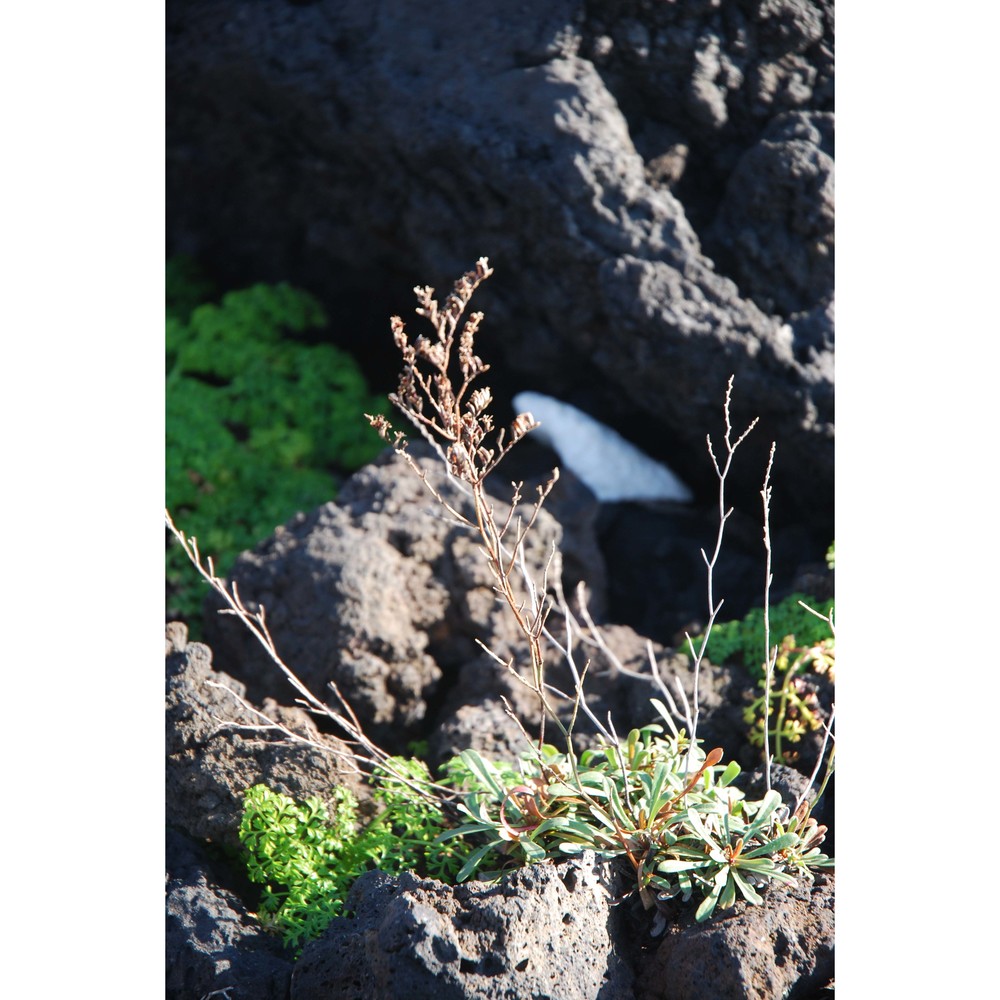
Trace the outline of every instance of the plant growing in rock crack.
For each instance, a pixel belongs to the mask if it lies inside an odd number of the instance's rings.
[[[714,601],[713,574],[728,517],[724,488],[734,454],[756,421],[734,440],[729,415],[732,379],[725,394],[725,460],[719,463],[709,436],[708,447],[719,481],[720,526],[712,558],[702,552],[708,571],[709,623],[699,648],[688,639],[696,667],[693,706],[678,683],[681,711],[651,658],[654,676],[666,700],[652,702],[672,733],[664,738],[661,725],[633,731],[621,742],[609,717],[606,726],[588,709],[583,689],[587,666],[578,671],[572,654],[573,617],[564,598],[559,609],[568,629],[564,645],[546,627],[553,605],[547,564],[541,581],[532,580],[524,556],[524,543],[558,475],[542,488],[526,521],[519,516],[522,484],[514,484],[511,502],[499,515],[485,488],[486,480],[513,446],[537,425],[530,413],[518,414],[508,433],[494,430],[490,390],[473,385],[489,368],[474,352],[474,339],[484,315],[474,312],[458,327],[474,291],[492,272],[485,258],[459,280],[442,308],[429,287],[416,287],[417,313],[429,321],[436,336],[411,339],[400,317],[392,318],[393,336],[404,362],[398,389],[389,398],[441,455],[452,478],[465,485],[473,503],[471,515],[448,502],[406,452],[406,440],[382,415],[369,416],[373,426],[403,457],[453,519],[479,533],[496,589],[527,641],[529,660],[527,677],[509,660],[490,654],[537,697],[541,719],[538,735],[522,758],[519,776],[512,779],[471,749],[460,755],[468,793],[460,807],[469,821],[443,836],[481,834],[488,840],[481,850],[505,850],[527,863],[591,848],[603,857],[627,857],[646,905],[653,889],[665,897],[702,895],[696,917],[707,920],[717,906],[730,907],[738,893],[753,904],[761,902],[755,888],[769,880],[794,881],[794,875],[832,863],[818,848],[826,831],[809,818],[811,803],[797,802],[791,815],[771,788],[759,803],[746,802],[731,785],[740,770],[735,763],[722,767],[722,750],[702,751],[697,740],[699,670],[721,602]],[[547,682],[543,638],[549,640],[571,667],[575,690],[569,696]],[[598,729],[598,747],[577,757],[571,731],[581,709]],[[765,640],[769,640],[766,605],[771,580],[769,522],[772,448],[762,492],[767,563],[765,593]],[[546,721],[558,728],[566,747],[564,754],[545,743]],[[766,721],[775,651],[767,654],[765,717]],[[568,700],[573,705],[569,723],[564,722],[553,703]],[[483,858],[472,854],[458,878],[470,877]],[[678,729],[674,717],[687,723],[687,731]],[[520,724],[508,703],[505,711]]]
[[[823,725],[817,691],[814,684],[810,682],[809,675],[822,675],[833,681],[835,677],[835,641],[831,636],[812,646],[799,646],[794,635],[788,635],[779,643],[773,669],[775,678],[780,678],[779,685],[768,687],[766,677],[758,683],[762,693],[744,710],[744,721],[750,725],[750,741],[754,746],[764,747],[764,700],[768,700],[768,715],[771,721],[768,735],[773,741],[775,759],[788,764],[794,763],[798,755],[786,744],[797,744],[806,733],[821,729]]]
[[[579,667],[575,657],[579,644],[599,648],[620,675],[631,674],[609,648],[588,612],[581,587],[578,620],[562,592],[557,550],[553,548],[538,581],[528,568],[524,545],[557,478],[557,470],[522,517],[522,486],[514,483],[511,500],[499,511],[484,485],[507,453],[537,424],[529,413],[518,414],[509,430],[494,428],[490,389],[474,385],[489,369],[473,349],[482,314],[463,315],[477,287],[493,273],[483,257],[440,306],[429,287],[417,287],[418,314],[430,322],[435,336],[410,338],[400,317],[392,317],[392,334],[404,360],[399,386],[390,399],[429,442],[467,498],[468,506],[449,502],[406,451],[406,439],[380,414],[369,416],[370,423],[407,463],[447,513],[479,538],[497,593],[526,641],[526,664],[485,651],[531,692],[539,708],[538,734],[531,738],[507,701],[504,708],[521,729],[527,747],[517,762],[493,762],[468,749],[452,761],[438,783],[389,756],[369,738],[341,692],[331,683],[332,707],[311,693],[280,658],[268,631],[263,608],[251,613],[237,592],[202,564],[195,540],[184,537],[167,514],[167,524],[201,574],[263,646],[299,694],[298,703],[335,721],[347,737],[341,754],[371,772],[376,782],[392,780],[401,794],[434,806],[450,827],[434,841],[443,852],[455,838],[480,838],[453,874],[460,881],[493,868],[572,855],[589,848],[602,857],[626,859],[646,907],[659,898],[700,899],[696,917],[702,921],[740,896],[753,904],[762,901],[756,889],[771,881],[790,882],[832,862],[818,850],[826,831],[809,814],[819,795],[804,794],[789,808],[770,787],[769,706],[777,649],[770,649],[767,610],[771,578],[769,524],[771,454],[762,491],[766,554],[764,636],[766,661],[763,741],[768,791],[760,801],[748,801],[733,785],[740,767],[722,763],[722,750],[703,751],[698,738],[700,668],[723,601],[714,599],[714,574],[731,510],[725,504],[725,485],[735,452],[756,422],[735,437],[729,419],[732,379],[726,389],[724,451],[718,458],[710,436],[706,439],[719,484],[719,529],[711,556],[704,551],[709,617],[704,636],[688,642],[694,663],[693,697],[689,700],[679,680],[668,686],[649,647],[652,676],[662,697],[651,701],[660,721],[619,738],[611,718],[598,719],[583,694],[590,661]],[[569,667],[573,689],[563,692],[546,678],[546,649],[554,651]],[[578,755],[572,733],[581,711],[597,731],[596,744]],[[256,728],[302,742],[303,738],[239,700],[262,720]],[[561,638],[548,627],[553,611],[563,623]],[[565,749],[558,749],[546,739],[554,728]],[[824,739],[832,740],[832,711]]]
[[[357,802],[347,787],[335,788],[333,816],[316,796],[300,803],[261,784],[247,790],[239,834],[247,853],[247,872],[251,881],[264,885],[258,912],[263,924],[280,933],[286,945],[298,949],[307,941],[319,936],[335,916],[341,915],[349,887],[360,874],[375,868],[394,874],[409,870],[450,883],[455,880],[474,847],[458,835],[443,850],[436,838],[449,827],[438,803],[413,795],[408,786],[381,767],[374,774],[377,814],[359,829]],[[416,759],[392,758],[392,766],[418,781],[429,782],[427,766]]]

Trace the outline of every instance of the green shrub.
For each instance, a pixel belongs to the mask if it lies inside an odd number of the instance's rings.
[[[356,803],[352,794],[345,788],[334,789],[336,807],[332,818],[319,798],[311,797],[301,804],[260,784],[246,791],[239,836],[247,851],[247,870],[251,881],[264,885],[258,915],[263,925],[280,933],[288,946],[296,948],[321,934],[331,920],[340,913],[351,881],[358,874],[344,857],[355,839]]]
[[[385,405],[372,397],[354,360],[329,344],[310,344],[296,337],[325,327],[326,318],[320,303],[307,293],[284,285],[262,285],[228,293],[217,303],[194,304],[211,289],[189,262],[180,258],[168,264],[166,340],[166,500],[216,558],[223,574],[238,554],[259,541],[292,516],[335,498],[340,476],[355,470],[377,455],[383,446],[362,415]],[[183,551],[170,545],[166,558],[170,615],[195,620],[203,593]]]

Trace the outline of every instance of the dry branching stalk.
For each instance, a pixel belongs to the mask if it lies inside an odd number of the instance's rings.
[[[505,512],[498,518],[493,499],[486,493],[485,482],[514,445],[538,425],[530,413],[519,413],[510,428],[497,430],[488,408],[493,400],[489,387],[473,388],[475,381],[490,368],[474,353],[474,339],[484,316],[481,312],[472,313],[458,329],[473,292],[493,273],[485,257],[478,260],[475,270],[462,275],[441,307],[433,296],[434,288],[416,286],[417,314],[430,321],[436,336],[411,339],[400,316],[390,319],[394,338],[404,360],[397,391],[388,398],[424,436],[443,459],[451,477],[466,486],[472,502],[471,518],[444,499],[406,450],[406,438],[382,415],[367,415],[373,427],[404,458],[439,503],[460,523],[477,532],[493,578],[495,592],[509,609],[529,646],[530,680],[516,671],[513,658],[506,661],[486,650],[534,693],[539,703],[541,719],[537,744],[540,750],[544,744],[546,719],[551,719],[566,736],[567,732],[549,698],[542,638],[553,603],[547,594],[554,550],[546,564],[540,586],[534,582],[524,563],[524,543],[559,475],[556,469],[546,485],[538,488],[538,497],[525,521],[520,514],[522,483],[513,483],[513,495]],[[457,361],[458,389],[454,387],[451,372]],[[517,589],[522,580],[527,590],[526,600]]]
[[[736,451],[756,425],[759,418],[754,418],[737,439],[733,442],[730,412],[732,390],[734,378],[730,376],[726,389],[724,405],[725,431],[723,441],[725,448],[725,462],[721,467],[714,451],[711,435],[706,435],[707,448],[719,483],[718,501],[719,523],[715,546],[710,559],[703,548],[701,554],[706,567],[707,602],[709,617],[700,645],[696,650],[690,634],[686,636],[694,664],[693,709],[689,723],[692,752],[696,744],[699,715],[699,687],[701,667],[715,621],[724,603],[722,598],[716,603],[714,596],[714,571],[720,555],[726,525],[734,509],[726,506],[725,485]]]
[[[770,507],[771,493],[770,478],[775,452],[775,443],[772,441],[761,494],[763,509],[763,537],[765,552],[764,617],[765,684],[764,701],[763,748],[765,767],[765,787],[768,793],[771,789],[771,773],[772,757],[769,744],[770,705],[774,671],[777,659],[777,644],[772,648],[770,638],[770,588],[774,578],[771,569],[772,552],[770,534]]]

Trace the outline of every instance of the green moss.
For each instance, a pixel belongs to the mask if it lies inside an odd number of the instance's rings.
[[[386,411],[386,401],[372,397],[353,358],[329,344],[307,343],[304,337],[326,326],[325,310],[313,296],[284,284],[255,286],[225,294],[219,302],[195,302],[211,289],[190,262],[180,259],[168,263],[166,341],[166,505],[187,535],[196,535],[202,553],[213,556],[218,571],[223,575],[240,552],[251,547],[295,514],[334,499],[341,478],[373,459],[384,446],[363,415]],[[204,590],[181,550],[172,547],[167,550],[168,616],[186,619],[195,630]]]

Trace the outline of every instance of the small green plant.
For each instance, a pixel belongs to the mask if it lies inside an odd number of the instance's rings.
[[[471,848],[461,835],[443,846],[436,838],[449,827],[438,804],[417,795],[391,771],[377,769],[373,776],[374,798],[380,809],[368,824],[359,827],[357,801],[346,787],[335,788],[333,816],[316,796],[300,803],[261,784],[246,791],[239,836],[246,850],[247,873],[252,882],[264,885],[259,910],[261,922],[281,935],[286,945],[296,949],[322,934],[332,919],[342,914],[349,887],[361,873],[376,868],[392,874],[409,871],[452,883],[466,863]],[[426,764],[416,759],[392,758],[393,769],[416,781],[430,782]]]
[[[468,749],[450,766],[454,777],[462,776],[466,794],[460,808],[468,821],[439,837],[443,843],[451,837],[485,837],[485,845],[469,856],[457,879],[465,879],[481,868],[484,856],[506,856],[519,865],[591,851],[604,858],[626,857],[635,873],[636,888],[647,908],[657,899],[699,897],[696,919],[702,921],[733,904],[737,893],[752,903],[762,902],[755,889],[771,881],[794,883],[807,869],[833,865],[817,848],[826,831],[801,808],[792,817],[772,790],[759,802],[749,801],[731,784],[741,771],[736,762],[721,766],[722,750],[696,751],[697,769],[689,771],[690,745],[683,733],[664,739],[662,727],[654,724],[631,732],[622,745],[603,745],[576,756],[545,746],[541,755],[523,754],[516,773],[508,766],[499,766]],[[666,707],[657,702],[660,712],[668,719]]]
[[[168,263],[166,342],[166,490],[168,506],[184,518],[226,570],[234,558],[299,511],[310,509],[335,497],[340,475],[357,469],[381,451],[380,439],[357,419],[360,411],[383,405],[370,396],[354,360],[331,345],[300,340],[327,325],[321,303],[305,292],[283,285],[258,285],[224,295],[219,303],[203,301],[212,290],[190,262],[180,258]],[[171,545],[166,555],[169,615],[195,622],[203,593],[183,553]]]
[[[345,788],[334,789],[336,807],[332,818],[319,798],[312,797],[300,803],[263,785],[257,785],[246,792],[239,836],[247,851],[247,872],[251,881],[264,885],[257,915],[263,925],[280,933],[286,945],[295,948],[320,935],[332,919],[341,912],[350,883],[357,874],[346,855],[354,853],[355,839],[356,803],[352,794]]]
[[[769,728],[768,732],[776,761],[793,765],[799,755],[785,744],[797,744],[806,733],[821,729],[823,724],[818,698],[808,675],[824,675],[832,682],[835,678],[835,639],[830,636],[811,646],[798,645],[795,635],[788,635],[778,644],[773,671],[774,679],[770,687],[764,677],[757,683],[762,693],[744,710],[744,721],[750,725],[750,741],[754,746],[764,747],[765,701],[769,699],[767,715]]]
[[[765,625],[763,608],[752,609],[743,619],[715,623],[711,635],[711,660],[716,663],[736,662],[748,668],[753,676],[760,678],[764,676],[763,657],[765,646]],[[795,635],[803,646],[815,646],[829,638],[829,628],[822,619],[802,607],[803,603],[829,616],[834,604],[833,600],[822,602],[801,593],[794,593],[770,608],[770,633],[775,636]]]

